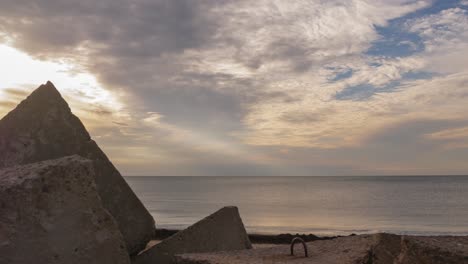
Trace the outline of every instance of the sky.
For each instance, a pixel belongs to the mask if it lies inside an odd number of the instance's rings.
[[[4,116],[33,90],[49,80],[53,82],[92,135],[124,176],[226,176],[433,175],[468,174],[468,0],[298,0],[294,1],[266,0],[80,0],[1,0],[0,8],[0,116]]]

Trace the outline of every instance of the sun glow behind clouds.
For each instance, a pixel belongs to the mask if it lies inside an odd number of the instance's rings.
[[[126,175],[334,175],[385,174],[466,173],[468,166],[463,157],[468,153],[467,128],[468,34],[466,0],[382,0],[294,1],[294,5],[276,1],[227,1],[213,6],[214,1],[170,2],[154,0],[149,6],[144,0],[117,6],[113,0],[101,0],[98,6],[92,0],[82,0],[79,5],[35,4],[34,0],[0,2],[0,39],[6,46],[0,46],[0,116],[10,110],[40,84],[51,79],[98,143]]]
[[[0,72],[2,73],[0,77],[0,116],[3,116],[40,84],[44,83],[48,80],[53,82],[70,104],[74,112],[88,120],[93,119],[93,112],[95,114],[103,111],[110,112],[116,112],[123,108],[122,104],[116,96],[102,87],[93,75],[86,72],[77,71],[75,66],[65,62],[58,62],[37,60],[22,52],[6,45],[0,45]]]

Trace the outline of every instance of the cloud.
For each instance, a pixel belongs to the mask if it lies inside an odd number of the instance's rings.
[[[7,88],[0,89],[0,113],[7,113],[15,107],[19,101],[23,99],[28,95],[29,95],[29,91],[23,89],[9,88],[5,87]]]
[[[122,0],[112,1],[106,0],[99,3],[87,0],[78,2],[74,1],[45,0],[40,2],[26,0],[16,1],[5,0],[1,4],[3,28],[17,45],[33,53],[56,55],[59,51],[66,52],[81,47],[97,48],[106,53],[115,53],[124,56],[154,56],[166,52],[175,52],[188,47],[195,47],[201,44],[211,31],[203,21],[204,17],[196,14],[207,6],[201,2],[194,5],[191,1],[182,0],[168,1],[150,1],[144,0],[130,1]]]
[[[388,20],[426,6],[427,2],[420,1],[408,4],[401,2],[332,1],[328,3],[313,1],[297,1],[293,4],[286,4],[280,1],[258,1],[253,4],[249,1],[220,1],[215,3],[208,1],[149,1],[145,0],[131,1],[102,1],[98,4],[93,1],[61,1],[49,0],[40,2],[23,0],[19,1],[2,1],[0,9],[3,24],[2,31],[10,37],[15,46],[27,51],[32,55],[53,57],[62,56],[74,58],[96,72],[102,81],[117,87],[138,86],[133,89],[144,90],[153,88],[162,89],[158,84],[163,76],[178,80],[195,71],[201,77],[216,78],[225,69],[228,82],[254,74],[269,75],[274,70],[305,70],[317,63],[343,56],[357,55],[368,48],[371,42],[379,37],[373,25],[385,25]],[[192,80],[198,77],[188,75]],[[144,95],[145,91],[135,92]]]
[[[250,131],[241,135],[249,144],[325,148],[336,148],[354,146],[363,144],[360,139],[383,127],[409,119],[417,118],[442,119],[461,119],[461,113],[467,110],[462,102],[467,92],[467,72],[463,69],[468,64],[460,59],[454,60],[463,66],[452,70],[453,75],[413,81],[404,79],[405,74],[421,71],[436,71],[448,73],[446,69],[437,67],[441,63],[432,57],[435,48],[429,46],[426,50],[408,57],[396,58],[374,57],[347,62],[339,61],[331,64],[325,74],[334,76],[345,69],[352,72],[350,76],[332,82],[324,83],[319,76],[314,80],[309,77],[309,83],[297,79],[281,86],[298,91],[296,99],[300,101],[290,104],[279,101],[264,101],[253,106],[245,120]],[[464,27],[466,16],[465,11],[456,8],[410,21],[408,29],[423,35],[425,42],[432,43],[436,38],[439,43],[461,43],[465,33]],[[292,127],[284,118],[284,112],[289,113],[293,112],[300,113],[297,117],[304,116],[320,116],[320,118],[298,118],[302,122]],[[451,34],[426,34],[425,27],[443,28],[450,27]],[[444,57],[453,50],[442,52],[443,46],[436,51],[448,62],[450,58]],[[342,99],[365,98],[365,101],[334,100],[337,95]],[[334,110],[327,112],[319,112],[325,106]],[[464,46],[462,50],[456,49],[457,53],[468,51]],[[392,84],[390,91],[378,89],[387,87]],[[457,36],[454,40],[451,36]]]
[[[468,149],[468,127],[464,127],[450,128],[435,132],[426,134],[426,138],[439,142],[447,149]]]
[[[23,98],[29,95],[29,91],[26,91],[22,89],[8,88],[4,88],[3,91],[6,95],[7,96],[11,98],[11,97],[16,98]]]
[[[454,73],[468,70],[468,64],[465,59],[468,54],[468,14],[467,10],[457,7],[444,10],[438,13],[423,17],[412,19],[406,23],[407,30],[420,35],[423,40],[425,48],[422,54],[427,62],[427,69],[436,72],[444,74],[450,73]]]
[[[447,139],[453,139],[468,138],[468,127],[464,127],[460,128],[457,128],[444,130],[434,133],[426,135],[430,138],[435,139],[442,139],[440,140]]]
[[[411,122],[422,122],[421,126],[430,127],[441,120],[464,121],[468,65],[464,59],[468,53],[466,9],[455,7],[427,15],[409,16],[399,33],[413,34],[421,38],[397,42],[412,50],[404,56],[367,53],[389,37],[377,29],[386,27],[393,21],[418,11],[430,9],[432,1],[367,1],[363,0],[341,1],[258,1],[120,0],[84,1],[60,0],[6,0],[0,2],[0,41],[27,53],[34,58],[72,67],[61,69],[71,76],[88,80],[78,85],[70,81],[57,83],[77,114],[82,117],[92,134],[126,174],[233,174],[242,167],[245,174],[273,174],[277,172],[305,175],[315,168],[321,173],[344,174],[348,171],[390,171],[399,166],[413,172],[426,167],[426,163],[420,160],[414,166],[401,160],[390,161],[390,157],[382,153],[395,146],[396,139],[380,145],[371,140],[391,128],[390,132],[409,127]],[[434,130],[414,129],[406,138],[419,138],[416,147],[424,149],[432,138],[421,136],[438,132]],[[363,160],[372,160],[372,151],[383,156],[375,165],[364,164]],[[15,96],[9,92],[5,105]],[[443,123],[451,130],[454,123]],[[14,88],[25,86],[16,82]]]
[[[402,120],[417,118],[440,119],[463,119],[464,112],[468,111],[467,105],[462,103],[466,98],[468,91],[467,83],[468,79],[468,73],[443,77],[435,78],[431,80],[407,81],[399,85],[398,91],[391,93],[380,93],[365,101],[350,101],[322,100],[313,94],[304,94],[301,101],[294,104],[286,104],[280,101],[272,101],[268,103],[258,104],[251,110],[245,121],[252,131],[242,135],[250,144],[267,145],[281,145],[285,146],[332,148],[361,145],[360,139],[370,133],[381,128]],[[300,123],[296,123],[292,127],[289,121],[284,119],[284,113],[298,111],[304,116],[317,116],[321,118],[302,118]],[[329,110],[324,112],[319,109],[326,105]]]

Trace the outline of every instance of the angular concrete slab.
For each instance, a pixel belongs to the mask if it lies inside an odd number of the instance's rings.
[[[46,85],[42,85],[0,121],[0,168],[58,158],[76,154],[92,160],[95,171],[95,180],[104,206],[116,220],[123,235],[129,252],[136,253],[143,249],[154,233],[154,220],[117,170],[98,146],[92,139],[81,122],[71,111],[68,105],[52,83],[48,82]]]
[[[137,264],[163,264],[172,263],[175,254],[202,252],[210,252],[249,249],[252,247],[244,226],[239,214],[237,207],[225,207],[184,230],[179,232],[133,258],[132,263]]]
[[[114,219],[103,207],[95,186],[92,162],[77,156],[72,156],[59,159],[10,168],[0,170],[0,264],[24,264],[39,263],[56,264],[60,263],[75,264],[129,264],[130,261],[123,238]]]
[[[398,264],[428,263],[441,264],[468,264],[468,237],[448,236],[424,237],[419,236],[417,237],[403,237],[401,245],[401,252],[398,258]]]

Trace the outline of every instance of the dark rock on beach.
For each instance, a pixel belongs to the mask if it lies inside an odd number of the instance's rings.
[[[37,89],[26,99],[0,121],[0,168],[47,160],[77,154],[88,159],[92,160],[95,171],[95,181],[97,185],[98,192],[104,206],[114,218],[117,223],[126,243],[127,248],[130,254],[134,254],[145,248],[147,243],[154,234],[154,220],[117,170],[98,146],[92,139],[81,122],[71,111],[68,105],[50,81]]]
[[[162,264],[168,264],[173,262],[173,258],[175,254],[206,252],[229,251],[233,250],[250,249],[252,246],[240,217],[237,207],[225,207],[210,215],[184,230],[179,232],[156,245],[143,252],[139,255],[133,258],[132,263],[137,264],[151,264],[155,263]]]
[[[418,237],[403,237],[401,243],[401,253],[399,257],[399,263],[404,264],[420,263],[449,264],[464,264],[468,263],[468,237],[441,236],[431,237],[426,237],[420,236]]]
[[[57,264],[61,263],[74,264],[128,264],[130,261],[123,238],[114,219],[103,206],[95,186],[92,162],[77,156],[63,158],[0,170],[0,264],[25,264],[38,263]]]

